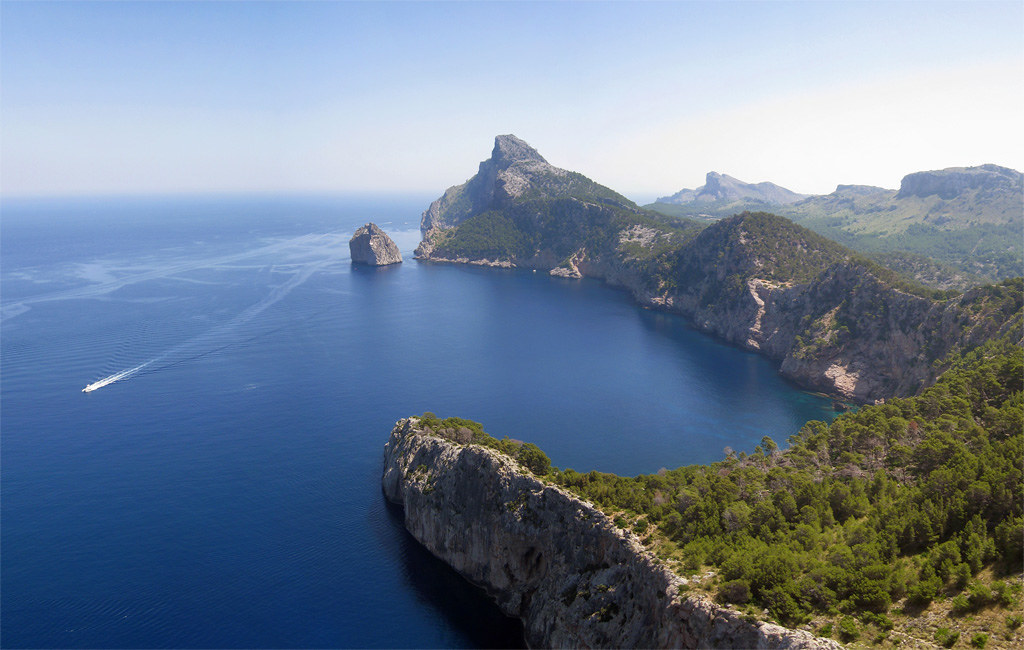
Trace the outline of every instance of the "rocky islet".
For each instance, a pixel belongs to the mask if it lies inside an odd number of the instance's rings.
[[[394,241],[382,230],[375,224],[371,222],[356,230],[349,242],[350,254],[353,263],[374,266],[384,266],[401,263],[402,259],[400,251]]]

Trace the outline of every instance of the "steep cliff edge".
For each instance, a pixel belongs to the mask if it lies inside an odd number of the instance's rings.
[[[542,481],[505,454],[480,445],[460,443],[423,428],[415,417],[397,422],[385,447],[382,487],[387,498],[404,506],[406,527],[414,537],[469,580],[484,587],[506,613],[522,618],[528,641],[534,647],[840,648],[835,642],[767,623],[751,622],[741,614],[703,598],[686,595],[679,588],[686,582],[658,563],[631,534],[618,529],[601,511],[563,490]]]

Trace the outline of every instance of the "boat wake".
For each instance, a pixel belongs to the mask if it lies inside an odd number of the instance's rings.
[[[227,322],[181,343],[145,362],[102,378],[85,386],[81,391],[88,393],[132,377],[149,368],[148,372],[156,371],[206,356],[230,347],[242,340],[252,340],[277,329],[262,332],[253,337],[239,336],[238,329],[284,298],[318,271],[335,261],[328,259],[319,262],[305,265],[286,282],[274,288],[259,302],[249,307]]]
[[[149,361],[129,369],[124,370],[109,376],[87,385],[82,391],[88,393],[121,380],[126,379],[137,373],[146,367],[158,360],[160,358]]]

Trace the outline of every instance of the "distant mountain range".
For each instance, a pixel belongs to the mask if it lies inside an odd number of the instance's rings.
[[[804,199],[807,195],[797,193],[770,182],[747,183],[730,176],[711,171],[707,174],[705,184],[694,190],[684,189],[670,196],[658,198],[655,203],[683,205],[692,204],[723,203],[742,201],[755,201],[770,205],[788,205]]]
[[[996,280],[1024,274],[1024,174],[995,164],[911,173],[903,178],[899,191],[863,185],[840,185],[829,195],[800,195],[770,183],[749,184],[712,171],[704,187],[694,190],[683,190],[645,207],[668,215],[711,220],[748,210],[766,210],[779,214],[863,253],[885,257],[886,263],[944,287],[962,287],[984,280]],[[922,256],[931,260],[931,265],[924,263]]]

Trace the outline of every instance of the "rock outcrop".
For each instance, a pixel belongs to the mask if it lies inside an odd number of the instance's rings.
[[[977,190],[989,193],[1003,192],[1019,196],[1024,189],[1024,174],[1011,169],[991,164],[974,167],[952,168],[933,171],[923,171],[907,175],[902,180],[900,189],[895,198],[900,199],[912,196],[920,197],[937,196],[946,200],[954,199],[970,190]]]
[[[681,590],[686,581],[662,566],[631,533],[618,529],[600,510],[560,488],[541,481],[504,454],[490,448],[446,439],[420,428],[417,418],[397,422],[386,445],[382,486],[387,499],[404,506],[405,526],[424,546],[472,582],[483,587],[507,614],[522,618],[528,643],[534,647],[812,648],[840,649],[836,642],[767,623],[750,620],[738,612]]]
[[[353,263],[375,266],[384,266],[403,262],[400,252],[394,241],[374,223],[369,223],[356,230],[349,243],[351,258]]]

